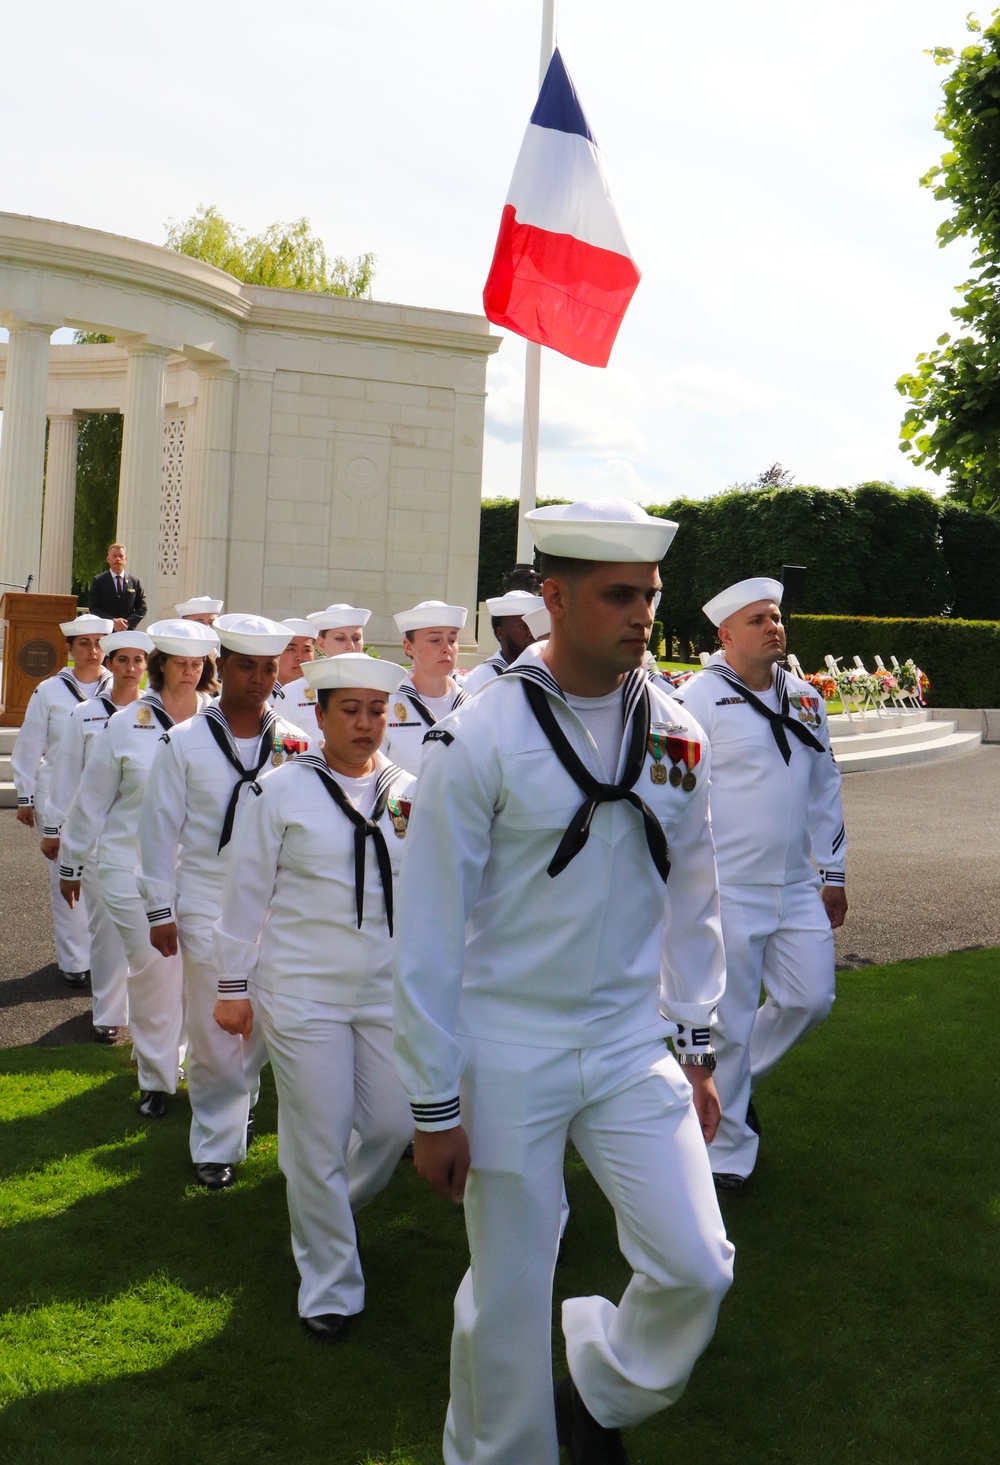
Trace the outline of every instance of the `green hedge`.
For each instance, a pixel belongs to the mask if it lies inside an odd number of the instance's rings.
[[[788,646],[808,672],[822,670],[826,653],[835,655],[845,668],[853,666],[853,656],[859,655],[869,671],[874,669],[874,654],[880,654],[888,666],[893,654],[902,662],[911,657],[930,679],[929,705],[941,707],[1000,707],[1000,621],[924,618],[882,618],[792,614]]]

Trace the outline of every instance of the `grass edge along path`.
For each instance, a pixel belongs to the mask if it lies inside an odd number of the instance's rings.
[[[467,1261],[461,1215],[427,1192],[404,1161],[389,1188],[359,1219],[369,1303],[352,1340],[337,1350],[316,1345],[298,1331],[282,1177],[276,1170],[275,1105],[269,1078],[258,1110],[260,1138],[232,1192],[210,1195],[188,1185],[185,1102],[158,1124],[144,1124],[134,1112],[134,1077],[121,1051],[82,1047],[9,1049],[0,1054],[0,1462],[120,1465],[261,1461],[333,1465],[427,1465],[440,1459],[453,1293]],[[626,1436],[633,1465],[708,1458],[718,1465],[940,1464],[995,1459],[996,1246],[1000,1221],[997,1066],[990,1040],[1000,1017],[999,951],[985,950],[842,973],[835,1013],[759,1091],[763,1145],[751,1192],[723,1207],[737,1250],[736,1283],[723,1308],[717,1335],[679,1405]],[[609,1208],[573,1154],[566,1175],[573,1212],[555,1299],[595,1291],[617,1299],[626,1281]]]

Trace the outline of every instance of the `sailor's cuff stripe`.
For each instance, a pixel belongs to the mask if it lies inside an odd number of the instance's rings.
[[[681,1023],[677,1023],[677,1033],[673,1040],[675,1047],[684,1050],[695,1048],[711,1048],[711,1027],[689,1027]]]
[[[82,866],[75,867],[63,864],[59,864],[58,870],[60,879],[71,881],[76,881],[81,879],[82,875]]]
[[[48,838],[60,838],[60,826],[55,826],[45,825],[43,828],[43,837]]]
[[[245,995],[248,990],[248,981],[244,978],[224,979],[220,978],[217,982],[217,987],[220,997],[230,997],[236,995]]]
[[[824,885],[846,886],[846,876],[844,870],[825,869],[821,868],[819,872],[821,880]]]
[[[459,1098],[457,1095],[450,1099],[434,1103],[417,1103],[411,1102],[411,1109],[415,1123],[419,1125],[446,1124],[453,1124],[459,1120],[460,1114]]]
[[[168,907],[150,911],[147,911],[147,919],[150,925],[158,923],[162,923],[172,920],[172,914],[171,909],[168,905]]]
[[[18,807],[34,807],[34,798],[30,795],[18,795]]]

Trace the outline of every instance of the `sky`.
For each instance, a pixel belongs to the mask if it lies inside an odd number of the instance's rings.
[[[941,252],[934,234],[946,211],[917,181],[945,148],[933,125],[945,73],[925,52],[932,45],[964,46],[969,0],[843,0],[826,8],[793,0],[631,0],[558,0],[558,41],[594,133],[642,278],[605,371],[543,351],[538,493],[569,498],[614,495],[651,503],[711,495],[780,461],[798,482],[834,487],[876,478],[943,491],[943,481],[910,466],[896,447],[904,403],[893,384],[947,328],[971,252],[963,240]],[[294,6],[179,0],[153,7],[126,0],[35,0],[6,8],[0,134],[4,140],[0,208],[163,243],[166,224],[210,203],[250,231],[305,214],[332,254],[376,253],[375,299],[478,313],[503,204],[537,87],[542,0],[301,0]],[[483,494],[518,495],[525,342],[509,333],[489,366]]]

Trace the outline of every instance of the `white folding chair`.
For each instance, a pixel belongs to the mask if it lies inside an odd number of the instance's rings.
[[[884,715],[884,708],[880,699],[870,692],[865,695],[865,706],[869,708],[878,716]],[[863,662],[860,656],[856,654],[853,659],[855,668],[860,672],[866,676],[871,676]]]
[[[908,702],[914,710],[918,711],[922,710],[922,705],[918,693],[905,692],[901,692],[901,696]],[[893,654],[890,658],[893,670],[898,673],[901,669],[900,664]]]
[[[844,711],[850,721],[854,721],[854,715],[851,710],[852,703],[856,709],[862,721],[867,723],[867,718],[862,704],[846,685],[841,685],[840,679],[844,674],[839,664],[839,660],[830,654],[827,654],[824,659],[824,663],[831,675],[838,683],[838,691],[843,705]]]
[[[786,653],[786,660],[790,669],[795,676],[801,679],[805,680],[805,673],[800,663],[794,653]]]
[[[709,663],[711,653],[702,651],[698,653],[700,662],[703,667]]]

